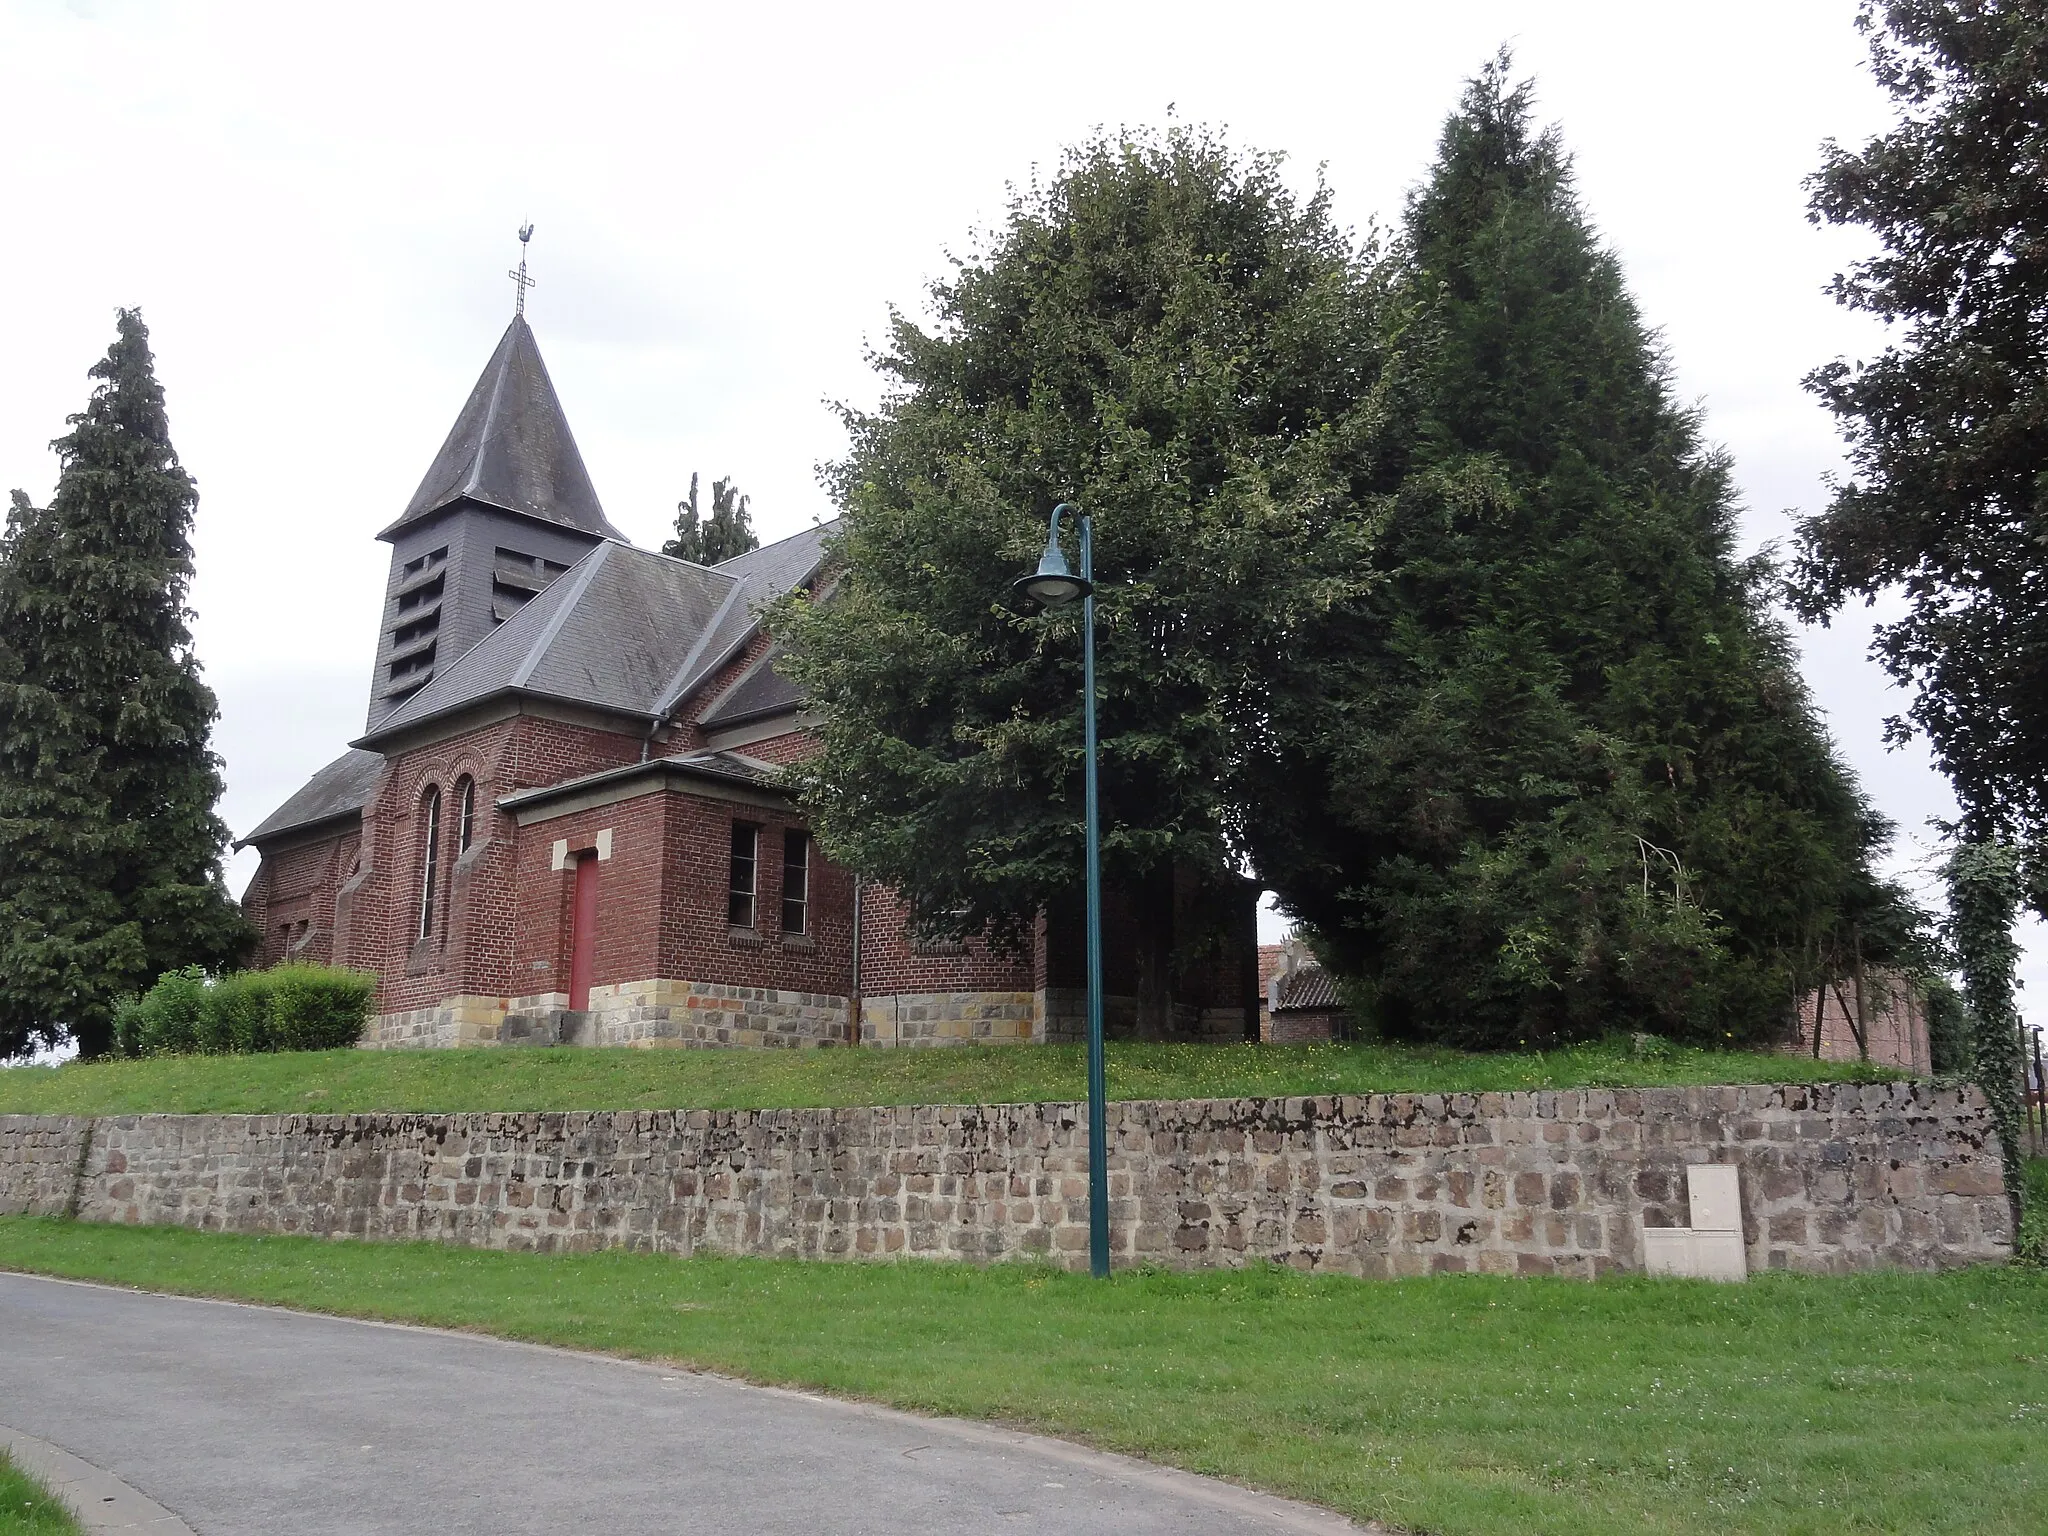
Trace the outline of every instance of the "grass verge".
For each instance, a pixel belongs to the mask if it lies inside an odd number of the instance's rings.
[[[2024,1176],[2023,1213],[2015,1249],[2016,1257],[2037,1265],[2048,1266],[2048,1156],[2027,1159]]]
[[[299,1052],[241,1056],[189,1056],[0,1070],[0,1113],[99,1115],[148,1112],[245,1113],[795,1107],[879,1104],[1041,1102],[1085,1097],[1085,1061],[1079,1046],[1003,1046],[936,1050],[687,1051],[559,1049]],[[1384,1045],[1228,1046],[1115,1042],[1108,1047],[1108,1090],[1117,1099],[1192,1098],[1651,1086],[1824,1080],[1882,1081],[1903,1075],[1888,1069],[1773,1054],[1666,1048],[1651,1056],[1634,1056],[1625,1043],[1595,1043],[1553,1052],[1482,1054]]]
[[[514,1255],[437,1246],[249,1237],[0,1217],[0,1267],[462,1329],[698,1367],[932,1412],[1000,1420],[1241,1482],[1436,1533],[2039,1532],[2048,1488],[2048,1273],[2014,1266],[1937,1275],[1759,1276],[1743,1287],[1627,1278],[1590,1284],[1461,1276],[1378,1284],[1283,1270],[1122,1273],[1107,1283],[1027,1265],[818,1264],[752,1259]]]
[[[0,1536],[81,1536],[82,1528],[72,1513],[46,1485],[23,1470],[4,1449],[0,1449]]]

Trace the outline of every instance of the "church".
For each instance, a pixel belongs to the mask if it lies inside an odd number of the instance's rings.
[[[362,735],[239,842],[262,855],[242,904],[262,936],[259,964],[312,960],[376,973],[379,999],[363,1044],[387,1048],[524,1043],[696,1047],[964,1044],[1078,1039],[1084,1031],[1083,931],[1077,906],[1041,914],[1023,946],[922,942],[895,894],[834,864],[810,834],[781,771],[813,748],[806,699],[781,673],[761,610],[792,588],[817,589],[830,564],[829,522],[709,568],[635,547],[605,516],[523,312],[514,317],[409,504],[378,536],[392,547]],[[1166,1033],[1184,1039],[1256,1039],[1260,998],[1253,890],[1233,893],[1222,947],[1173,975]],[[1130,1032],[1137,1016],[1131,923],[1113,897],[1105,915],[1106,1009],[1112,1033]]]

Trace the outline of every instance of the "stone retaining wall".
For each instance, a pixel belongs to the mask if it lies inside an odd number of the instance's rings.
[[[1192,1268],[1263,1261],[1376,1277],[1455,1271],[1586,1276],[1642,1268],[1640,1227],[1684,1224],[1686,1163],[1739,1166],[1749,1266],[1820,1271],[1944,1267],[2007,1257],[2011,1244],[1997,1142],[1980,1095],[1921,1083],[1129,1103],[1109,1106],[1113,1242],[1118,1259]],[[1087,1244],[1085,1114],[1073,1103],[1015,1106],[441,1115],[127,1116],[97,1120],[0,1116],[0,1212],[56,1212],[73,1202],[86,1220],[379,1238],[421,1238],[515,1250],[584,1250],[612,1246],[686,1254],[699,1250],[826,1257],[898,1254],[976,1260],[1035,1254],[1080,1266]]]

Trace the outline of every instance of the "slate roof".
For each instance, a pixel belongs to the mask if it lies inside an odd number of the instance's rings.
[[[818,569],[827,524],[710,569],[615,542],[597,546],[490,635],[464,652],[357,742],[366,746],[399,731],[503,693],[548,697],[652,720],[662,719],[729,661],[758,629],[757,608]]]
[[[403,514],[378,537],[388,539],[410,523],[465,498],[621,542],[625,538],[605,517],[530,329],[522,317],[514,317],[472,391],[447,438]]]
[[[1336,979],[1318,964],[1301,966],[1291,977],[1281,978],[1279,1000],[1273,1012],[1341,1010],[1344,1005],[1338,993]]]
[[[826,541],[838,530],[839,519],[832,519],[796,534],[725,561],[712,569],[739,577],[751,592],[772,597],[788,590],[814,573],[822,563]]]
[[[315,773],[309,781],[251,832],[235,843],[236,849],[351,813],[359,813],[372,795],[385,761],[380,754],[353,748]]]
[[[783,790],[780,767],[731,751],[696,751],[608,769],[551,785],[534,787],[501,798],[497,803],[501,809],[514,810],[526,805],[541,803],[609,783],[658,774],[719,779],[771,790]]]
[[[748,667],[699,719],[698,723],[707,729],[740,724],[746,721],[788,711],[802,704],[801,691],[777,670],[775,664],[781,653],[779,645],[772,647]]]

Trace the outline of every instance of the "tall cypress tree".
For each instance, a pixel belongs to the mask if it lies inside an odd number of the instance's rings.
[[[229,963],[246,948],[249,930],[224,888],[221,863],[228,832],[214,810],[223,782],[208,737],[218,709],[193,654],[186,604],[196,492],[170,441],[163,395],[139,313],[120,311],[117,341],[90,373],[98,381],[88,405],[54,444],[62,472],[50,506],[38,510],[17,490],[0,557],[0,1057],[72,1037],[88,1058],[108,1049],[113,1000],[175,965]]]
[[[1261,870],[1344,970],[1367,979],[1390,1030],[1481,1045],[1516,1045],[1631,1027],[1698,1036],[1759,1038],[1784,1025],[1793,998],[1830,971],[1901,952],[1915,918],[1868,867],[1886,832],[1830,749],[1797,675],[1787,635],[1770,614],[1768,571],[1734,558],[1735,508],[1726,460],[1702,447],[1696,417],[1673,402],[1666,366],[1580,207],[1558,137],[1532,129],[1529,88],[1512,86],[1505,55],[1473,83],[1405,220],[1421,410],[1414,451],[1375,554],[1384,583],[1344,634],[1322,642],[1330,683],[1317,721],[1276,721],[1276,740],[1322,744],[1269,765],[1274,786],[1249,822]]]
[[[720,479],[713,483],[713,506],[707,519],[699,511],[699,476],[693,472],[689,496],[679,504],[672,538],[663,545],[660,553],[710,567],[759,547],[759,540],[752,527],[749,500],[731,479]]]

